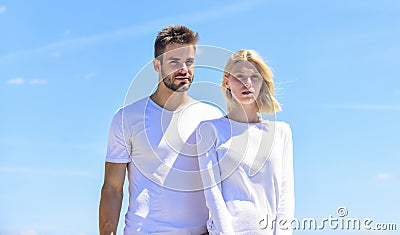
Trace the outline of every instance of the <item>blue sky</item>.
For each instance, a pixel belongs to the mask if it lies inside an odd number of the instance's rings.
[[[285,110],[276,117],[291,124],[293,129],[297,218],[313,217],[317,219],[335,216],[337,207],[344,206],[349,210],[349,217],[370,218],[377,223],[396,223],[399,231],[400,163],[399,126],[400,114],[400,2],[395,0],[277,1],[175,1],[168,3],[121,1],[117,2],[81,1],[14,1],[0,1],[0,188],[0,235],[89,235],[97,233],[98,207],[109,124],[116,109],[124,104],[125,96],[133,79],[152,58],[154,38],[160,29],[171,24],[184,24],[200,33],[200,44],[222,47],[232,51],[244,48],[256,49],[273,69],[277,86],[277,96]],[[395,234],[399,232],[336,231],[325,230],[321,231],[298,231],[294,234]],[[196,76],[196,80],[219,83],[221,78],[219,73],[201,73],[200,68]],[[155,84],[156,73],[148,72],[149,84]],[[218,99],[220,92],[209,92],[210,99]]]

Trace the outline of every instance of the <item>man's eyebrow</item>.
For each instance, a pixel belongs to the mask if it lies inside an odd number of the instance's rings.
[[[179,61],[181,59],[177,57],[169,57],[168,60],[175,60]]]

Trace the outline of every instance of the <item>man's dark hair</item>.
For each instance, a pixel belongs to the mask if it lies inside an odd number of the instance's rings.
[[[163,54],[167,45],[170,44],[189,44],[195,46],[199,40],[199,36],[197,32],[195,33],[187,27],[179,25],[172,25],[165,28],[163,29],[159,32],[155,41],[154,48],[154,57],[156,58]]]

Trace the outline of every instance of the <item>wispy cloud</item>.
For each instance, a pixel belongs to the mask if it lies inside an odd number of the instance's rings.
[[[386,173],[380,173],[376,175],[376,179],[381,180],[390,180],[394,178],[394,176],[390,174]]]
[[[92,72],[90,73],[88,73],[84,75],[84,79],[89,80],[95,77],[96,75],[96,73]]]
[[[335,105],[325,105],[325,107],[329,108],[342,109],[361,110],[381,111],[400,111],[400,105],[396,105],[380,104],[337,104]]]
[[[12,85],[20,85],[24,84],[25,80],[23,78],[20,77],[16,78],[7,80],[7,84]]]
[[[23,85],[25,82],[27,80],[21,77],[16,77],[18,78],[15,78],[7,80],[7,84],[12,85]],[[30,85],[43,85],[47,83],[47,81],[42,79],[32,79],[27,83]]]
[[[157,31],[166,26],[164,22],[178,22],[193,23],[200,22],[202,23],[211,21],[241,12],[252,9],[265,2],[260,0],[256,0],[254,1],[239,1],[230,5],[226,5],[200,12],[180,15],[172,18],[167,18],[155,20],[148,22],[144,22],[133,26],[99,34],[68,39],[48,44],[41,47],[29,50],[16,52],[6,55],[0,56],[0,62],[18,58],[22,56],[28,56],[39,53],[52,53],[53,50],[69,49],[80,46],[92,46],[101,43],[123,38],[127,38],[145,34],[148,33]]]
[[[30,80],[29,83],[31,85],[43,85],[47,83],[47,82],[46,80],[38,79],[32,79],[34,80]]]
[[[38,234],[35,230],[31,229],[31,230],[24,231],[19,234],[21,235],[37,235]]]
[[[71,33],[71,31],[69,30],[65,30],[64,33],[65,36],[69,36]]]
[[[42,175],[63,176],[78,176],[95,177],[95,174],[92,173],[87,171],[74,170],[68,169],[64,170],[60,169],[50,169],[42,168],[30,167],[26,167],[0,166],[0,173],[4,173],[25,174],[33,174],[38,175],[38,174]]]
[[[61,57],[61,53],[57,52],[52,52],[50,56],[52,57],[50,58],[57,58]]]
[[[73,142],[45,140],[34,139],[16,138],[7,137],[0,136],[0,148],[20,148],[22,147],[28,149],[36,148],[49,149],[58,149],[58,151],[76,150],[81,151],[89,151],[94,154],[103,154],[105,150],[104,144],[100,143],[95,143]]]
[[[5,12],[7,8],[5,6],[1,5],[0,6],[0,14],[3,14]]]
[[[393,94],[396,96],[400,96],[400,89],[397,89],[393,91]]]

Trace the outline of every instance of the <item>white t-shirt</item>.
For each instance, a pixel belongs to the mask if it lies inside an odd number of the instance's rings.
[[[198,140],[198,149],[200,170],[205,189],[206,202],[210,212],[210,218],[207,224],[210,234],[292,234],[291,224],[294,214],[294,190],[292,136],[290,126],[283,122],[265,121],[258,123],[241,123],[223,117],[218,119],[202,122],[196,132],[196,136]],[[279,226],[281,220],[287,220],[283,225]]]
[[[124,234],[192,234],[196,235],[207,232],[206,223],[208,216],[208,211],[205,202],[201,179],[198,169],[198,164],[195,140],[195,130],[201,121],[221,117],[221,111],[213,106],[193,100],[178,110],[174,111],[169,111],[159,106],[148,97],[123,107],[117,111],[112,121],[109,136],[106,161],[116,163],[128,163],[129,195],[129,206],[125,218],[125,225]]]

